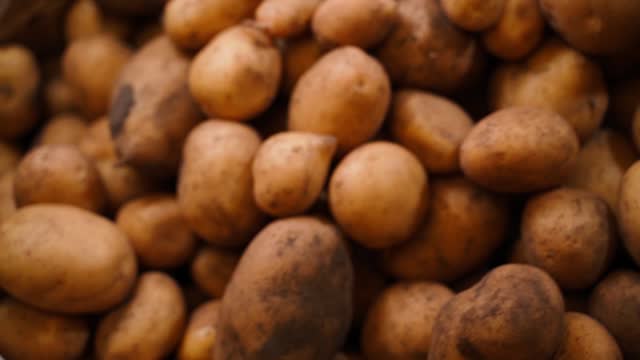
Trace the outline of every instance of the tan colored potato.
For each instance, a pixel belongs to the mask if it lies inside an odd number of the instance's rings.
[[[235,251],[210,246],[206,246],[198,250],[191,264],[191,275],[194,282],[197,286],[209,296],[216,298],[222,297],[241,256]]]
[[[479,122],[465,139],[460,150],[460,163],[465,175],[477,183],[494,191],[503,192],[528,192],[553,187],[564,182],[575,165],[579,149],[578,138],[568,122],[558,115],[550,111],[532,107],[513,107],[494,112]]]
[[[568,312],[565,316],[565,321],[567,328],[564,339],[559,349],[553,358],[555,360],[623,360],[622,354],[615,340],[601,324],[592,318],[584,314]]]
[[[282,56],[271,38],[261,29],[250,24],[234,26],[220,33],[204,48],[196,55],[191,66],[189,74],[189,88],[192,95],[206,114],[210,116],[242,121],[251,119],[263,112],[271,105],[279,89],[282,70]]]
[[[50,114],[54,115],[59,113],[74,112],[79,111],[81,107],[80,101],[75,89],[65,80],[61,76],[56,76],[48,81],[44,90],[44,95],[47,108]]]
[[[14,178],[15,170],[9,170],[0,175],[0,224],[16,212],[17,207],[15,203],[14,190]]]
[[[176,347],[182,338],[187,318],[186,307],[183,295],[176,282],[166,274],[158,272],[148,272],[141,275],[137,285],[130,299],[102,318],[96,332],[95,341],[96,359],[161,359],[167,357]]]
[[[459,149],[464,139],[473,127],[473,121],[465,111],[457,104],[443,97],[431,93],[406,89],[395,92],[392,104],[390,128],[393,138],[413,152],[429,172],[440,173],[451,173],[459,170]]]
[[[426,359],[429,353],[433,325],[439,310],[455,295],[450,289],[438,283],[422,282],[400,282],[386,289],[378,298],[369,311],[362,333],[361,342],[362,349],[368,360],[389,360]]]
[[[349,236],[362,245],[369,248],[386,248],[406,241],[416,230],[427,209],[429,184],[427,174],[417,158],[407,150],[397,144],[380,141],[366,144],[349,153],[339,164],[334,171],[329,184],[329,200],[331,212],[338,223]]]
[[[247,243],[262,225],[264,216],[256,205],[253,195],[253,181],[251,169],[253,159],[260,145],[261,140],[258,134],[248,126],[232,122],[216,120],[209,120],[196,127],[187,138],[184,149],[183,160],[178,183],[177,195],[179,204],[187,222],[193,231],[213,245],[226,246],[238,246]]]
[[[535,49],[542,39],[544,34],[545,22],[538,4],[538,0],[503,0],[504,6],[502,14],[496,25],[485,31],[482,36],[483,43],[488,52],[500,58],[512,61],[522,59]]]
[[[5,173],[15,168],[18,164],[20,162],[21,154],[18,148],[9,143],[3,142],[0,141],[0,175]]]
[[[491,80],[490,99],[491,105],[495,110],[515,106],[535,106],[554,111],[563,116],[572,126],[582,141],[588,139],[601,126],[608,104],[608,95],[605,82],[599,67],[581,54],[556,40],[551,40],[533,54],[524,64],[505,64],[498,68]]]
[[[86,121],[80,116],[68,113],[57,115],[50,119],[42,128],[37,138],[37,145],[78,145],[85,136],[88,131],[88,126]]]
[[[137,267],[133,250],[124,234],[110,221],[81,209],[65,205],[55,205],[46,204],[28,206],[20,209],[0,225],[0,246],[3,250],[0,254],[0,286],[15,298],[42,309],[66,313],[89,313],[105,311],[121,302],[128,294],[135,280]]]
[[[217,335],[220,301],[214,300],[201,305],[193,311],[180,346],[177,359],[180,360],[211,360],[214,346]]]
[[[416,280],[427,280],[447,282],[458,279],[479,267],[488,260],[506,239],[509,220],[509,211],[508,204],[504,198],[483,189],[462,177],[434,179],[430,185],[429,209],[424,223],[409,241],[387,251],[384,255],[385,266],[389,273],[401,279]]]
[[[283,78],[282,83],[284,91],[289,95],[293,91],[300,77],[322,57],[323,53],[323,49],[314,37],[302,37],[304,38],[294,39],[287,43],[283,52]]]
[[[167,0],[98,0],[98,3],[104,7],[115,12],[125,15],[151,15],[159,13],[162,9]]]
[[[446,15],[454,24],[468,31],[481,31],[489,28],[498,23],[503,13],[507,0],[441,0],[441,5]]]
[[[345,153],[372,138],[381,127],[389,106],[391,93],[390,82],[383,68],[378,61],[360,49],[349,46],[336,49],[323,56],[300,78],[291,97],[288,122],[289,130],[311,132],[335,136],[338,140],[339,152]]]
[[[49,313],[28,306],[10,298],[0,298],[0,354],[8,359],[35,360],[47,359],[56,360],[67,360],[78,359],[82,355],[90,334],[88,323],[83,319]]]
[[[302,34],[308,27],[312,17],[317,7],[325,0],[264,0],[256,10],[255,16],[256,22],[259,26],[265,28],[270,35],[280,37],[291,37]]]
[[[636,263],[640,265],[640,223],[638,219],[640,215],[640,162],[635,162],[626,172],[620,184],[619,201],[617,209],[617,219],[624,246]]]

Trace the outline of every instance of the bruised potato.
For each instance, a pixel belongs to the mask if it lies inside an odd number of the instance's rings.
[[[217,333],[220,303],[220,300],[212,300],[197,307],[192,313],[180,346],[177,359],[180,360],[210,360],[212,355]]]
[[[512,61],[522,59],[535,49],[542,39],[544,34],[545,22],[538,4],[538,0],[503,0],[503,9],[502,14],[496,24],[482,34],[482,40],[488,52],[502,59]]]
[[[640,264],[640,224],[638,221],[640,214],[640,162],[635,162],[626,172],[620,184],[619,200],[617,209],[618,223],[624,246],[635,262],[636,264]]]
[[[488,29],[498,22],[503,12],[505,5],[509,0],[441,0],[441,4],[444,11],[448,18],[456,25],[468,31],[480,31]]]
[[[572,312],[568,312],[565,316],[565,322],[567,328],[564,339],[559,349],[553,359],[556,360],[623,360],[622,354],[614,338],[612,337],[604,326],[594,319],[584,314]]]
[[[211,246],[207,246],[198,250],[191,264],[191,275],[194,282],[201,290],[209,296],[216,298],[221,298],[224,294],[227,285],[235,269],[240,257],[238,253],[234,251]]]
[[[270,35],[280,37],[291,37],[302,34],[308,27],[310,21],[316,9],[324,0],[263,0],[256,10],[255,16],[257,24],[266,29]]]
[[[300,77],[320,59],[323,54],[323,48],[314,37],[309,36],[288,41],[283,51],[283,77],[282,84],[284,89],[287,94],[291,93]]]
[[[37,144],[42,145],[78,145],[81,140],[85,135],[88,130],[88,126],[85,120],[80,116],[72,114],[61,114],[56,116],[55,116],[44,125],[39,134],[37,140]]]

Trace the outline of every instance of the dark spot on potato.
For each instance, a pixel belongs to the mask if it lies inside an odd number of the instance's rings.
[[[119,135],[130,112],[132,107],[135,105],[135,101],[132,87],[129,83],[119,88],[111,107],[109,117],[110,130],[113,137],[117,137]]]

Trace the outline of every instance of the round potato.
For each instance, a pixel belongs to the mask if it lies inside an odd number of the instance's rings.
[[[199,306],[193,311],[180,346],[177,359],[180,360],[211,360],[217,332],[220,303],[218,300],[213,300]]]
[[[209,296],[216,298],[222,297],[240,258],[240,256],[237,252],[229,250],[217,248],[212,246],[208,246],[200,249],[196,254],[191,264],[191,275],[194,282],[198,287]]]
[[[488,52],[500,58],[512,61],[522,59],[535,49],[542,39],[544,34],[545,22],[538,4],[538,0],[503,0],[504,4],[501,17],[495,25],[483,33],[482,38],[484,45]]]
[[[498,22],[502,15],[505,4],[509,0],[441,0],[441,5],[446,15],[454,24],[468,31],[480,31],[488,29]]]
[[[15,203],[14,190],[14,176],[15,172],[12,170],[7,171],[0,175],[0,224],[6,219],[16,212],[17,207]]]
[[[298,81],[291,97],[288,122],[289,130],[311,132],[335,136],[338,140],[339,152],[343,154],[372,138],[381,127],[390,104],[391,92],[391,84],[382,66],[375,59],[356,47],[347,46],[336,49],[325,55],[312,66]]]
[[[305,37],[292,40],[286,44],[283,53],[283,78],[282,83],[284,91],[288,94],[291,94],[300,77],[322,57],[323,53],[323,49],[314,37]]]
[[[67,113],[55,116],[43,126],[37,138],[37,145],[78,145],[87,132],[88,128],[87,122],[81,117],[77,115]]]
[[[466,176],[481,185],[497,192],[530,192],[555,186],[564,182],[574,167],[579,149],[579,141],[573,129],[561,116],[544,109],[529,107],[514,107],[495,112],[480,121],[472,130],[461,145],[460,154],[460,165]]]
[[[439,310],[455,295],[450,289],[443,285],[437,283],[423,282],[400,282],[385,290],[378,298],[370,309],[362,331],[361,346],[368,360],[387,360],[426,359],[429,352],[433,325]]]
[[[0,286],[17,299],[42,309],[66,313],[88,313],[105,311],[121,302],[128,294],[135,281],[137,267],[133,250],[126,237],[112,222],[84,210],[65,205],[32,205],[20,209],[0,225],[0,246],[3,250],[0,254]]]
[[[329,201],[332,214],[340,226],[349,236],[362,245],[369,248],[386,248],[407,240],[417,228],[427,209],[429,184],[427,174],[417,158],[407,150],[400,146],[389,142],[373,142],[361,146],[347,155],[339,164],[333,173],[329,185]]]
[[[56,76],[48,81],[44,90],[44,96],[48,112],[53,115],[68,112],[76,112],[80,110],[81,106],[80,101],[75,89],[65,80],[60,76]]]
[[[623,178],[620,185],[619,201],[617,209],[618,223],[625,248],[637,264],[640,264],[640,223],[637,221],[640,216],[640,162],[636,162],[628,169]]]
[[[319,4],[325,0],[264,0],[256,10],[255,16],[257,24],[266,29],[270,35],[280,37],[293,37],[302,33],[307,29],[310,21]]]
[[[601,324],[589,316],[580,313],[568,312],[565,316],[565,322],[567,328],[563,342],[553,358],[555,360],[623,360],[622,354],[615,340]]]
[[[21,156],[19,149],[12,145],[8,143],[2,142],[0,140],[0,175],[5,173],[15,168],[19,164]]]

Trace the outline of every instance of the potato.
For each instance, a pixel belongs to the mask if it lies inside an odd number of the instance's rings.
[[[507,359],[530,360],[551,359],[561,343],[565,328],[563,316],[564,310],[562,295],[553,280],[543,271],[527,265],[504,265],[496,268],[486,275],[480,283],[470,289],[458,294],[443,307],[435,320],[428,360],[453,359],[485,359],[500,360]]]
[[[86,320],[45,312],[29,306],[7,297],[8,298],[0,298],[0,354],[10,359],[36,360],[45,359],[57,360],[78,359],[82,355],[90,334],[90,330]]]
[[[447,282],[458,279],[479,267],[488,260],[506,239],[509,220],[509,208],[506,199],[483,189],[464,178],[455,176],[435,179],[430,185],[429,208],[425,221],[407,242],[384,252],[384,264],[388,272],[398,278],[412,280],[429,280]]]
[[[282,59],[279,50],[263,30],[250,24],[234,26],[220,33],[204,48],[198,53],[194,59],[189,72],[189,88],[193,96],[205,113],[210,116],[240,121],[248,120],[255,117],[267,109],[274,100],[279,88],[282,69]]]
[[[283,76],[282,85],[284,90],[287,94],[291,94],[300,77],[320,59],[323,54],[323,47],[312,37],[305,37],[288,41],[283,52]]]
[[[540,6],[545,17],[553,29],[564,37],[571,46],[583,52],[595,54],[605,54],[620,53],[637,45],[640,40],[640,29],[637,25],[637,19],[640,15],[640,3],[636,1],[622,0],[539,0]]]
[[[89,37],[103,33],[108,33],[124,41],[130,32],[129,26],[124,18],[118,18],[106,16],[98,6],[94,0],[76,0],[67,13],[65,21],[65,33],[67,42],[71,42],[83,38]]]
[[[349,46],[336,49],[325,55],[312,66],[298,81],[291,97],[288,122],[289,130],[311,132],[335,136],[338,140],[339,152],[343,154],[372,138],[381,127],[389,106],[391,93],[390,82],[382,66],[374,58],[357,48]]]
[[[258,150],[253,161],[252,172],[254,181],[253,186],[253,192],[257,205],[266,213],[276,217],[285,217],[304,213],[308,209],[315,203],[326,182],[332,157],[336,151],[337,143],[336,139],[331,136],[292,131],[277,134],[267,139]]]
[[[270,360],[279,359],[330,359],[342,344],[349,328],[352,307],[353,270],[344,242],[337,228],[329,223],[313,217],[292,217],[269,224],[255,237],[244,253],[222,300],[217,338],[214,347],[214,358],[219,360],[242,359]]]
[[[635,262],[636,264],[640,264],[640,224],[637,219],[640,215],[640,199],[638,191],[640,191],[640,162],[635,162],[626,172],[620,184],[619,200],[617,210],[617,217],[619,228],[621,233],[624,246]]]
[[[178,46],[188,49],[198,49],[207,44],[215,35],[247,18],[251,17],[262,0],[169,0],[165,8],[163,19],[164,31]]]
[[[474,38],[453,26],[446,17],[437,0],[398,0],[397,12],[398,16],[397,24],[376,52],[378,57],[388,71],[391,78],[397,85],[405,87],[414,87],[442,92],[452,92],[459,88],[464,82],[465,78],[472,68],[478,47]]]
[[[15,213],[17,208],[15,203],[14,190],[14,176],[15,172],[13,170],[9,170],[0,175],[0,223],[1,223]]]
[[[53,115],[68,112],[76,112],[80,110],[81,106],[80,101],[75,89],[65,80],[60,76],[56,76],[48,81],[44,90],[44,96],[48,112]]]
[[[397,5],[396,0],[326,0],[319,6],[312,19],[312,30],[321,43],[337,46],[353,45],[365,49],[370,48],[378,44],[388,35],[396,21],[397,15]]]
[[[247,126],[227,121],[209,120],[196,127],[187,138],[184,149],[183,161],[179,178],[177,191],[178,201],[184,216],[191,229],[211,244],[222,246],[238,246],[247,243],[262,225],[264,216],[256,205],[253,195],[253,181],[251,171],[252,161],[260,145],[261,140],[256,132]]]
[[[185,301],[181,290],[172,278],[163,273],[157,272],[148,272],[141,275],[131,298],[125,303],[103,317],[98,326],[95,337],[95,343],[96,359],[159,359],[167,357],[178,344],[183,335],[187,317]]]
[[[624,174],[637,158],[636,152],[633,146],[625,136],[613,130],[603,129],[596,132],[583,146],[579,152],[576,165],[568,178],[567,185],[589,191],[605,200],[611,209],[617,209],[620,184]]]
[[[504,64],[496,71],[491,80],[490,99],[491,105],[495,110],[515,106],[536,106],[554,111],[563,116],[572,126],[582,141],[588,139],[601,126],[608,104],[608,95],[605,82],[599,67],[581,54],[556,40],[551,40],[538,50],[523,64]]]
[[[18,164],[20,162],[21,154],[18,148],[13,145],[9,143],[3,142],[0,141],[0,175],[5,173],[15,168]]]
[[[78,145],[88,131],[88,126],[86,121],[80,116],[68,113],[57,115],[50,119],[42,128],[37,138],[37,145]]]
[[[160,12],[167,0],[98,0],[98,3],[104,7],[115,12],[125,15],[152,15]]]
[[[17,299],[42,309],[65,313],[89,313],[105,311],[121,302],[128,294],[135,280],[137,267],[133,250],[126,237],[112,222],[84,210],[66,205],[43,204],[26,206],[0,224],[0,246],[3,250],[0,254],[0,287]]]
[[[439,310],[455,295],[450,289],[438,283],[424,282],[400,282],[386,289],[378,298],[369,311],[362,333],[361,343],[363,351],[368,360],[387,360],[426,359],[429,352],[433,325]]]
[[[503,192],[530,192],[555,186],[563,183],[575,165],[579,148],[578,138],[568,122],[555,113],[540,108],[528,107],[513,107],[497,111],[480,121],[472,130],[461,145],[460,154],[460,163],[465,175],[477,183],[494,191]]]
[[[416,230],[427,209],[429,184],[427,174],[417,158],[407,150],[397,144],[381,141],[365,144],[348,154],[339,164],[333,173],[329,185],[329,202],[333,216],[344,231],[355,241],[368,248],[386,248],[406,241]]]
[[[209,296],[216,298],[221,298],[241,256],[237,252],[210,246],[200,248],[196,254],[191,264],[191,276],[196,285]]]
[[[625,359],[635,359],[640,357],[640,327],[637,326],[640,321],[640,314],[637,310],[640,306],[640,273],[625,270],[612,272],[596,286],[590,297],[589,314],[605,326],[614,337],[623,353]]]
[[[502,14],[495,26],[488,29],[482,34],[483,43],[488,52],[495,56],[503,59],[512,61],[522,59],[535,49],[542,39],[544,34],[545,22],[538,4],[538,0],[503,0],[504,4]]]
[[[507,0],[441,0],[441,5],[448,18],[456,25],[468,31],[481,31],[490,28],[498,22],[502,16]]]
[[[162,175],[176,173],[184,141],[189,131],[200,121],[200,113],[187,88],[187,80],[189,65],[189,59],[173,46],[167,37],[158,37],[139,50],[124,67],[114,88],[113,97],[109,113],[110,129],[120,159],[125,163]]]
[[[256,10],[255,16],[257,25],[265,29],[270,35],[280,37],[291,37],[302,34],[307,28],[316,9],[324,0],[264,0]]]
[[[395,92],[392,104],[390,128],[392,137],[410,150],[417,156],[428,171],[435,173],[451,173],[459,170],[459,148],[462,142],[473,126],[473,121],[465,111],[457,104],[443,97],[434,94],[416,90],[404,89]]]
[[[522,216],[521,229],[521,239],[526,263],[541,268],[554,278],[561,288],[570,290],[585,289],[593,286],[607,268],[615,254],[616,242],[615,236],[616,228],[606,203],[597,196],[582,190],[567,188],[560,188],[540,194],[529,199]]]
[[[13,140],[21,137],[27,133],[36,125],[38,113],[35,102],[40,79],[40,74],[36,60],[30,50],[20,45],[2,45],[0,49],[0,139]]]
[[[617,343],[609,333],[599,322],[584,314],[568,312],[565,316],[565,321],[567,329],[564,339],[559,349],[553,358],[555,360],[622,360],[623,358]]]
[[[96,120],[88,127],[87,131],[79,142],[78,146],[81,152],[85,155],[96,161],[108,159],[115,159],[117,155],[111,137],[108,118],[105,116]]]
[[[220,301],[214,300],[201,305],[193,311],[180,346],[177,359],[180,360],[210,360],[217,335],[218,319],[219,315]]]

